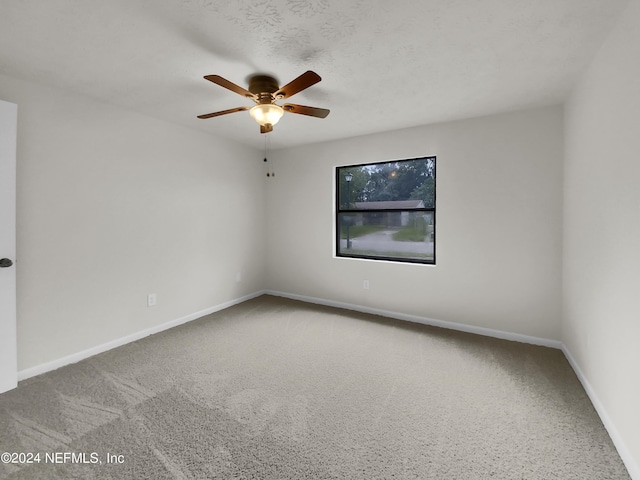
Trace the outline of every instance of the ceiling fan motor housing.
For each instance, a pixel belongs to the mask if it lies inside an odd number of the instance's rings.
[[[257,96],[260,103],[264,103],[265,97],[269,98],[270,101],[274,99],[273,94],[279,90],[279,86],[277,80],[271,76],[263,75],[255,75],[250,78],[248,90],[252,93]]]

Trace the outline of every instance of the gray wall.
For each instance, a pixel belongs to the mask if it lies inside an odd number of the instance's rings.
[[[560,340],[563,118],[561,107],[545,108],[396,131],[278,151],[272,155],[277,173],[267,187],[268,249],[268,288],[275,291],[361,306],[556,340]],[[432,155],[437,156],[437,266],[431,266],[336,258],[334,254],[335,166]],[[370,290],[363,290],[364,279],[370,281]]]
[[[261,290],[264,283],[263,243],[259,240],[264,230],[262,203],[264,188],[262,160],[259,152],[216,138],[85,98],[0,75],[0,98],[18,104],[17,207],[18,369],[23,370],[76,353]],[[147,293],[157,293],[156,307],[146,307]],[[236,273],[241,271],[242,281],[236,282]]]

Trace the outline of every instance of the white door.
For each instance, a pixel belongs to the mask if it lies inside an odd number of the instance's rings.
[[[16,268],[14,264],[16,251],[16,211],[15,207],[16,195],[16,145],[17,123],[17,105],[0,100],[0,393],[13,389],[17,386],[17,354],[16,331]]]

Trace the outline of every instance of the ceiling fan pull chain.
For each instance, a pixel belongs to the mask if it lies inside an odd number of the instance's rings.
[[[270,134],[265,134],[264,139],[264,163],[267,170],[267,177],[271,177],[271,173],[269,171],[268,156],[269,158],[269,148],[267,145],[267,139],[269,135]]]
[[[266,176],[269,177],[273,177],[275,176],[275,172],[270,172],[269,169],[268,161],[270,142],[269,134],[267,133],[266,132],[264,139],[264,160],[266,167],[267,171]]]
[[[268,160],[267,143],[267,136],[265,133],[264,140],[264,159],[266,170],[267,171],[266,174],[267,177],[270,177],[269,169],[269,165],[267,164]]]

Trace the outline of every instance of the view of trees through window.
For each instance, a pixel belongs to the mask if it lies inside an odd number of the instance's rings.
[[[336,168],[336,183],[337,201],[336,222],[337,228],[336,251],[339,256],[435,264],[435,241],[436,157],[419,158],[378,163],[344,166]]]

